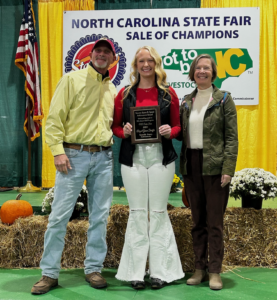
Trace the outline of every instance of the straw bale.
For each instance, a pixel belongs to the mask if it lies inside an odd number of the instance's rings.
[[[228,208],[225,213],[224,228],[225,253],[223,264],[223,271],[232,269],[237,266],[244,266],[255,267],[260,266],[273,268],[277,267],[277,209],[264,209],[260,210],[236,208]],[[43,251],[44,235],[48,221],[48,216],[32,216],[27,218],[20,218],[16,220],[14,224],[10,226],[0,223],[0,267],[7,268],[38,267]],[[192,224],[190,208],[175,208],[169,205],[168,212],[173,228],[182,264],[184,271],[193,271],[194,267],[194,257],[192,245],[191,228]],[[121,256],[129,213],[129,207],[124,205],[114,205],[111,209],[107,227],[107,242],[108,250],[104,265],[106,267],[118,267]],[[87,230],[89,225],[86,218],[81,220],[75,220],[68,223],[64,250],[62,257],[61,264],[63,268],[83,268],[85,256],[85,247],[87,240]]]
[[[228,208],[225,215],[224,228],[225,251],[223,264],[226,266],[237,266],[260,267],[264,267],[277,268],[277,209],[261,209],[261,210],[237,208]]]
[[[191,227],[192,227],[191,213],[190,209],[186,208],[176,208],[168,211],[168,212],[175,236],[176,241],[181,261],[184,272],[192,271],[194,268],[194,257],[192,245]]]
[[[108,252],[104,264],[107,267],[118,267],[120,260],[123,247],[127,223],[129,215],[129,207],[122,205],[114,205],[111,209],[110,219],[108,225],[107,241],[108,247]],[[169,218],[170,218],[173,228],[182,263],[183,269],[186,271],[193,269],[194,260],[192,248],[192,240],[190,232],[191,230],[191,214],[189,209],[184,208],[176,208],[169,204],[168,207]]]
[[[7,229],[8,234],[4,238],[0,246],[3,250],[0,260],[0,267],[11,267],[15,268],[30,267],[38,267],[43,248],[43,244],[44,234],[47,224],[48,216],[31,216],[26,218],[20,218],[15,221],[13,225],[9,226],[1,224],[1,228],[3,227]],[[1,238],[2,241],[2,235]]]
[[[110,215],[108,220],[107,235],[107,241],[108,249],[106,258],[104,262],[104,267],[118,267],[120,260],[123,247],[124,243],[125,235],[129,213],[129,206],[123,205],[115,205],[111,207]]]
[[[61,261],[61,266],[64,268],[84,268],[85,252],[85,248],[87,240],[87,232],[89,225],[88,221],[86,220],[74,220],[68,223],[66,236],[65,237],[65,245]]]
[[[16,257],[15,252],[14,254],[13,240],[11,236],[11,227],[4,224],[0,221],[0,267],[2,267],[4,261],[4,265],[10,265],[11,261],[13,261]]]

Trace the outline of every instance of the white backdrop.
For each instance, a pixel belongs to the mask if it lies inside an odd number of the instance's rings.
[[[155,47],[163,59],[163,66],[167,73],[169,83],[175,90],[180,100],[187,94],[193,91],[196,85],[188,80],[189,67],[192,61],[198,54],[207,53],[214,57],[218,70],[218,77],[214,84],[219,88],[231,92],[236,105],[257,105],[259,100],[259,8],[220,8],[202,9],[170,9],[95,11],[64,11],[63,31],[63,67],[64,73],[86,67],[89,62],[89,53],[94,42],[102,36],[106,36],[114,42],[117,55],[117,60],[110,70],[111,77],[118,90],[129,83],[130,66],[136,51],[140,46],[149,45]]]

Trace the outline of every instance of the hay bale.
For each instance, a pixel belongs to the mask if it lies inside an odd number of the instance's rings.
[[[176,208],[169,211],[168,212],[175,236],[176,241],[181,261],[184,272],[192,271],[194,268],[194,255],[192,245],[191,226],[192,228],[191,210],[187,208]]]
[[[0,267],[4,266],[8,266],[12,264],[10,263],[16,259],[16,255],[14,252],[14,246],[13,239],[11,235],[11,227],[4,224],[0,221]]]
[[[129,213],[129,206],[123,205],[115,205],[111,207],[110,215],[108,220],[107,235],[107,241],[108,249],[106,258],[104,262],[105,267],[109,267],[117,268],[119,264],[124,243],[125,235]]]
[[[277,268],[277,210],[273,209],[265,209],[261,210],[236,208],[227,208],[224,219],[224,231],[225,251],[222,271],[229,270],[238,266],[247,266],[251,267],[260,266],[273,268]],[[172,224],[182,264],[183,270],[186,272],[194,270],[194,257],[191,234],[192,222],[190,209],[184,208],[173,208],[169,206],[168,214]],[[119,205],[112,206],[108,230],[107,240],[108,246],[108,253],[105,262],[105,267],[118,267],[124,242],[124,238],[129,214],[129,206]]]
[[[84,268],[84,262],[86,253],[85,248],[87,241],[87,232],[89,225],[89,223],[87,219],[84,220],[74,220],[68,223],[67,228],[67,232],[65,238],[65,245],[64,250],[62,255],[61,264],[62,268]]]
[[[277,268],[277,209],[264,209],[260,210],[237,208],[228,208],[225,215],[224,228],[225,253],[223,262],[224,266],[236,266],[259,267],[264,267]]]
[[[0,259],[0,267],[11,268],[38,267],[39,263],[43,250],[44,233],[46,229],[48,218],[47,216],[29,216],[31,217],[17,219],[10,227],[1,223],[1,228],[5,227],[9,234],[5,236],[4,246],[1,242],[1,247],[4,251]],[[5,251],[7,247],[9,247],[9,251]]]
[[[264,209],[260,210],[236,208],[228,208],[225,213],[224,228],[225,253],[223,264],[223,271],[231,269],[237,266],[242,266],[255,267],[259,266],[273,268],[277,268],[277,210],[273,209]],[[9,268],[38,267],[43,250],[44,235],[48,221],[48,216],[33,216],[26,218],[19,218],[13,225],[9,226],[0,223],[0,267]],[[129,213],[129,207],[124,205],[114,205],[111,209],[107,227],[107,240],[108,250],[104,265],[106,267],[118,267],[121,256]],[[194,257],[192,245],[191,229],[192,223],[190,209],[184,208],[174,208],[169,206],[168,214],[172,224],[181,260],[184,271],[193,271],[194,267]],[[86,219],[72,221],[68,223],[64,250],[62,256],[61,264],[63,268],[83,268],[85,256],[85,247],[87,240],[87,230],[89,225]]]
[[[111,210],[110,218],[108,224],[108,231],[107,236],[108,252],[104,263],[105,267],[112,267],[117,268],[119,264],[124,243],[125,235],[129,213],[129,207],[122,205],[114,205]],[[169,205],[168,210],[169,217],[171,221],[175,235],[176,240],[181,259],[182,265],[184,270],[188,271],[193,269],[194,261],[192,246],[192,240],[190,232],[191,230],[191,214],[189,209],[175,208]]]

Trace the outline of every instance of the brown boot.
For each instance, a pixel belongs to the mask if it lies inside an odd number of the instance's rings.
[[[197,285],[206,280],[208,280],[207,276],[206,276],[207,274],[205,270],[196,269],[195,272],[192,277],[187,280],[187,285]]]
[[[47,276],[42,276],[42,278],[36,283],[34,285],[31,290],[31,293],[36,295],[43,294],[47,293],[50,289],[57,286],[58,284],[58,279],[54,279]]]
[[[209,273],[209,283],[210,289],[215,290],[221,290],[223,288],[223,284],[221,279],[220,274],[216,273]]]
[[[93,272],[89,274],[87,274],[85,275],[86,281],[89,282],[91,287],[96,288],[96,289],[103,288],[107,287],[107,283],[105,279],[101,274],[102,273],[97,272]]]

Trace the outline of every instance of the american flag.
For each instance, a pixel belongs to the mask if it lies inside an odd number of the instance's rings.
[[[29,101],[31,102],[30,111],[31,139],[32,141],[40,135],[39,130],[41,126],[41,121],[43,118],[43,114],[41,104],[40,87],[39,83],[38,60],[38,48],[36,35],[35,30],[35,21],[33,8],[31,0],[25,0],[24,9],[23,19],[21,24],[16,56],[15,61],[16,66],[21,69],[24,73],[26,78],[25,84],[26,106],[25,113],[24,130],[28,136],[28,105]]]

